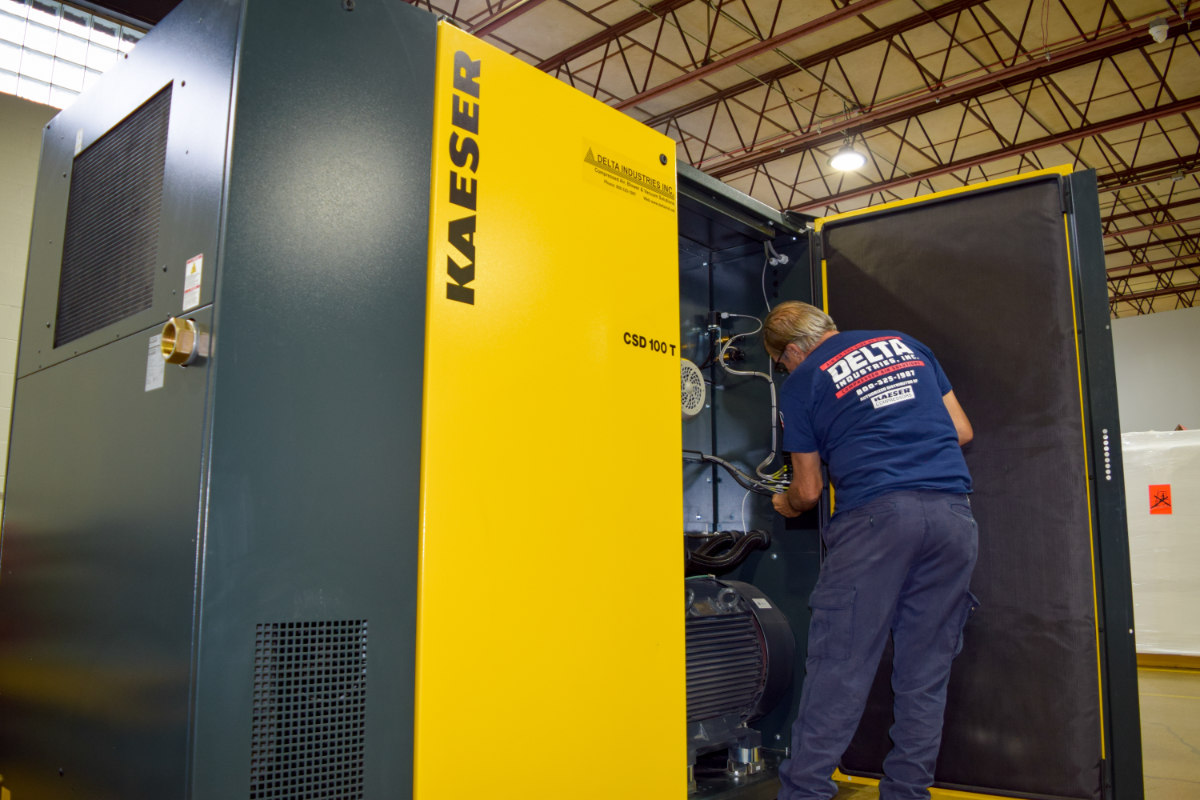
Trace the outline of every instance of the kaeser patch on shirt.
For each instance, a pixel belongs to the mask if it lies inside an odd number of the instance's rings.
[[[875,408],[879,408],[915,398],[914,390],[911,385],[906,385],[895,389],[886,389],[872,396],[871,399],[872,404]]]
[[[841,398],[850,392],[862,388],[859,395],[868,394],[865,390],[867,384],[878,384],[892,377],[901,378],[897,373],[914,368],[927,366],[900,338],[891,336],[868,339],[842,351],[821,365],[820,369],[828,375],[834,384],[837,398]],[[876,402],[880,395],[872,396],[872,402],[876,408],[909,399],[913,396],[912,374],[902,376],[911,385],[886,387],[890,391],[895,390],[899,393],[885,402]]]

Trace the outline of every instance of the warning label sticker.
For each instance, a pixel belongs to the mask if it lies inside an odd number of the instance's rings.
[[[583,158],[584,176],[590,182],[603,185],[628,195],[632,199],[638,199],[673,213],[676,209],[675,185],[653,176],[667,172],[666,168],[655,163],[656,168],[639,164],[616,154],[594,143],[585,142],[586,153]]]
[[[199,254],[187,260],[186,264],[182,310],[186,311],[199,307],[202,281],[203,254]]]
[[[1164,514],[1172,514],[1172,493],[1170,484],[1163,484],[1159,485],[1149,485],[1149,513],[1153,515]]]

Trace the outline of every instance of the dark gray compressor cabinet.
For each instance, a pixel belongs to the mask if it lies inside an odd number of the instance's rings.
[[[91,90],[52,120],[44,131],[16,385],[0,574],[0,775],[17,799],[288,798],[299,784],[315,798],[395,797],[411,790],[419,461],[436,19],[401,2],[360,2],[351,13],[341,2],[187,0]],[[163,368],[156,336],[171,316],[191,320],[225,346],[219,359]],[[378,369],[380,321],[386,319],[390,342],[417,343]]]

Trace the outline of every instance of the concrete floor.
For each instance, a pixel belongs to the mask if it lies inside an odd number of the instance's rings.
[[[1197,800],[1200,796],[1200,671],[1153,668],[1141,668],[1139,672],[1139,692],[1142,726],[1143,768],[1146,800]],[[879,792],[873,787],[842,785],[836,800],[877,800]],[[940,793],[934,791],[934,800],[949,800],[962,794]]]
[[[1144,668],[1139,670],[1139,693],[1142,723],[1143,755],[1146,796],[1147,800],[1195,800],[1200,797],[1200,671]]]

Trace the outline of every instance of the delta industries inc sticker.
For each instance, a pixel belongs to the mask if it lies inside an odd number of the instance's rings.
[[[634,159],[629,159],[597,144],[585,141],[586,153],[583,159],[584,177],[590,182],[607,187],[674,213],[676,208],[675,188],[667,167],[660,164],[656,153],[653,161],[643,164]]]

